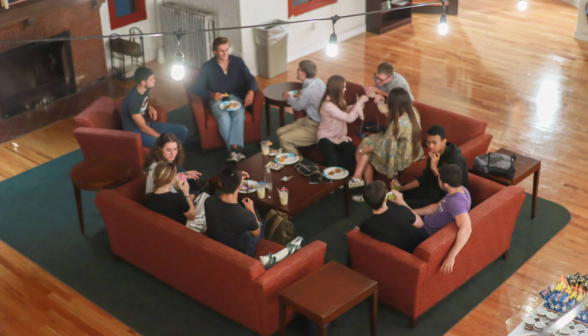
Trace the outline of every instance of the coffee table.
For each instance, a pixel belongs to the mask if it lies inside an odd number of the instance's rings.
[[[503,148],[501,148],[495,153],[501,153],[510,156],[514,154],[516,155],[515,166],[515,176],[511,179],[503,175],[491,174],[487,174],[477,171],[471,170],[472,173],[506,186],[516,185],[532,174],[534,175],[533,185],[532,208],[531,218],[534,219],[536,207],[536,203],[538,192],[539,178],[541,166],[541,161],[514,152]]]
[[[266,120],[267,134],[270,135],[270,125],[271,105],[279,106],[280,120],[280,126],[284,126],[285,122],[285,107],[288,106],[287,100],[283,99],[283,93],[294,90],[298,90],[302,88],[302,83],[298,82],[284,82],[280,83],[273,84],[263,89],[263,91],[265,98]]]
[[[327,335],[327,325],[338,317],[365,299],[370,297],[370,323],[371,335],[375,336],[377,332],[377,305],[378,283],[351,269],[346,267],[335,261],[331,261],[313,273],[293,284],[279,293],[279,324],[280,336],[285,336],[285,331],[288,307],[314,321],[319,323],[320,335]]]
[[[259,199],[256,192],[245,194],[239,194],[239,198],[248,197],[258,206],[278,210],[286,213],[291,217],[337,189],[343,185],[343,198],[345,215],[349,217],[349,197],[348,178],[340,180],[333,180],[332,183],[318,184],[309,184],[309,178],[303,176],[297,172],[293,165],[288,165],[279,171],[271,170],[272,176],[273,190],[266,190],[265,198]],[[265,166],[269,161],[274,161],[274,157],[265,156],[261,153],[259,153],[237,164],[240,169],[248,173],[251,180],[258,181],[263,181],[265,173]],[[289,200],[287,205],[281,205],[279,198],[278,189],[285,187],[289,190]],[[220,175],[216,175],[209,180],[211,194],[214,194],[216,188],[220,186]],[[280,180],[283,176],[293,176],[287,183]],[[321,170],[326,167],[316,164]]]

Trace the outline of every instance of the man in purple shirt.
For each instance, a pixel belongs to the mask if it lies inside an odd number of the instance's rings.
[[[426,239],[455,220],[458,227],[458,231],[456,241],[446,257],[441,267],[442,273],[451,273],[455,262],[455,258],[460,251],[467,242],[472,231],[471,224],[471,220],[468,213],[471,207],[471,199],[469,191],[461,185],[462,176],[461,169],[456,165],[451,164],[445,165],[438,169],[439,173],[438,178],[441,189],[447,192],[446,196],[439,202],[414,211],[418,216],[424,216],[422,224],[416,221],[414,226],[418,228],[422,240]],[[396,197],[394,201],[400,205],[407,206],[400,192],[393,191]]]

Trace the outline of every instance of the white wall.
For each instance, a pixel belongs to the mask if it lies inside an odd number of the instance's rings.
[[[561,0],[568,3],[576,7],[579,7],[579,2],[581,1],[577,0]]]
[[[339,0],[334,4],[323,7],[298,16],[288,18],[288,0],[240,0],[241,16],[241,25],[255,25],[278,19],[286,21],[330,17],[334,15],[344,15],[365,12],[365,0]],[[288,63],[319,50],[326,48],[329,38],[332,33],[332,25],[330,21],[321,21],[313,23],[302,23],[290,25],[290,34],[288,38]],[[339,20],[335,27],[339,42],[364,32],[366,28],[364,16]],[[242,37],[242,56],[253,74],[257,74],[256,50],[253,29],[246,29],[241,31]]]
[[[575,33],[574,38],[579,40],[588,41],[588,22],[586,14],[585,7],[588,1],[588,0],[579,0],[578,7],[578,15],[577,28]]]

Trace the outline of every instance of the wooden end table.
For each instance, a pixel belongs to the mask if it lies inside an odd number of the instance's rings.
[[[501,148],[495,153],[501,153],[510,156],[514,153],[516,155],[515,166],[515,176],[511,179],[503,175],[487,174],[472,170],[471,172],[477,175],[493,181],[506,186],[516,185],[532,174],[534,175],[533,182],[532,208],[531,217],[533,220],[535,216],[537,195],[538,193],[539,178],[541,166],[541,161],[519,154],[503,148]]]
[[[288,307],[314,321],[319,324],[320,334],[326,336],[328,324],[368,297],[370,298],[370,325],[371,335],[375,336],[377,332],[377,305],[378,283],[351,269],[346,267],[335,261],[331,261],[318,270],[297,282],[279,293],[279,336],[285,336],[286,330],[287,309]]]
[[[298,82],[284,82],[280,83],[273,84],[263,89],[263,92],[265,97],[266,123],[267,133],[269,137],[270,131],[270,125],[271,105],[279,106],[280,118],[280,126],[284,126],[285,122],[285,107],[288,106],[287,100],[283,99],[283,93],[294,90],[298,90],[302,88],[302,83]]]
[[[75,197],[76,201],[79,220],[82,234],[84,234],[84,226],[82,205],[81,190],[92,191],[96,191],[118,187],[128,181],[131,173],[131,168],[129,164],[120,159],[111,157],[88,159],[75,165],[70,172],[70,176],[73,183]]]
[[[251,199],[255,205],[284,212],[290,217],[300,212],[317,201],[343,186],[343,196],[345,215],[349,217],[349,198],[348,177],[341,180],[333,180],[332,183],[324,184],[309,184],[309,178],[302,175],[297,172],[293,165],[288,165],[278,171],[271,170],[273,187],[272,190],[266,190],[265,198],[259,199],[256,192],[245,194],[239,194],[239,198],[247,197]],[[251,180],[258,181],[263,181],[265,174],[265,165],[269,162],[274,160],[275,157],[265,156],[261,153],[259,153],[237,164],[240,169],[248,173]],[[278,189],[285,187],[289,190],[289,200],[287,205],[281,205],[279,198]],[[214,195],[215,189],[220,186],[220,174],[213,177],[209,180],[211,194]],[[293,176],[287,183],[280,180],[285,176]],[[322,170],[326,167],[316,164]]]

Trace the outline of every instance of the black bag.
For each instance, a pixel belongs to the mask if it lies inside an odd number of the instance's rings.
[[[369,135],[379,133],[385,133],[387,129],[387,127],[383,125],[380,125],[379,120],[376,116],[376,122],[364,122],[364,120],[362,120],[356,131],[356,134],[361,136],[363,138],[362,139]]]
[[[310,176],[317,174],[321,174],[321,172],[319,168],[313,163],[305,159],[303,159],[303,161],[296,164],[295,167],[296,171],[302,175],[307,177]]]
[[[288,219],[288,215],[282,212],[274,210],[270,210],[265,219],[264,239],[277,243],[281,245],[286,246],[290,241],[294,239],[294,230],[293,223]]]
[[[515,165],[516,155],[509,156],[505,154],[499,153],[488,153],[488,154],[477,156],[474,161],[474,170],[478,172],[489,174],[493,174],[504,175],[512,179],[515,173]]]

